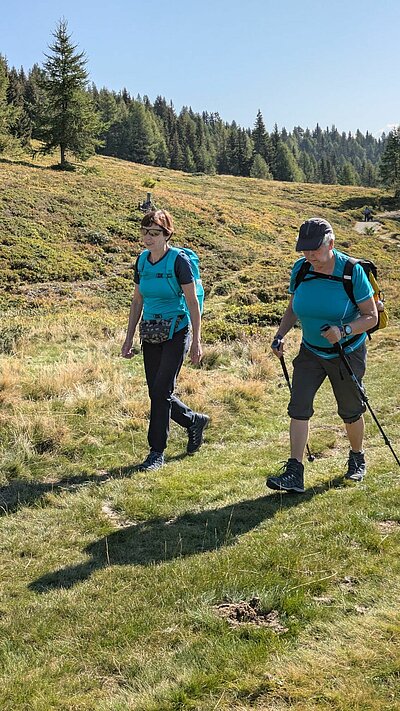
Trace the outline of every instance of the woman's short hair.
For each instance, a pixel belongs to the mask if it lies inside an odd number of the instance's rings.
[[[321,243],[321,245],[325,246],[329,245],[329,244],[331,240],[334,241],[335,239],[334,233],[333,232],[329,234],[325,234]]]
[[[157,210],[152,210],[147,212],[143,218],[141,222],[141,227],[148,227],[152,224],[156,224],[162,228],[165,235],[170,238],[174,232],[174,226],[172,217],[168,211],[159,209]]]

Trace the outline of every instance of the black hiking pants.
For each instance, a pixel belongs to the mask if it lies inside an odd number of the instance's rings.
[[[162,452],[166,449],[169,430],[170,418],[182,427],[187,428],[194,423],[195,413],[173,394],[176,384],[177,377],[189,348],[190,340],[189,328],[185,327],[175,333],[171,339],[159,344],[155,344],[143,342],[143,353],[145,372],[149,395],[151,401],[150,420],[148,434],[148,442],[151,450]]]

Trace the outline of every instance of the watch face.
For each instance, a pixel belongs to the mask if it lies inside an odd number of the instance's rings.
[[[346,335],[350,335],[352,333],[352,329],[350,325],[345,325],[344,330]]]

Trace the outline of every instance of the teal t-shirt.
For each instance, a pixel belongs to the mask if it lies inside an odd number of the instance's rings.
[[[294,312],[300,322],[303,333],[303,343],[308,349],[325,358],[337,357],[336,353],[331,354],[319,351],[318,347],[329,349],[330,345],[327,339],[320,335],[321,327],[326,324],[341,326],[355,320],[360,314],[359,310],[351,301],[347,295],[342,282],[333,280],[313,278],[308,280],[307,275],[295,291],[295,283],[296,275],[305,260],[304,256],[295,263],[292,270],[289,288],[289,292],[294,295],[292,304]],[[373,289],[363,269],[359,264],[355,264],[352,277],[354,298],[358,304],[370,298],[373,294]],[[335,264],[332,276],[342,277],[345,264],[348,256],[334,249]],[[360,346],[366,338],[366,333],[362,333],[358,339],[346,348],[346,352],[351,352]],[[346,342],[355,336],[350,335],[340,341],[341,346],[346,347]],[[311,265],[310,274],[315,270]]]

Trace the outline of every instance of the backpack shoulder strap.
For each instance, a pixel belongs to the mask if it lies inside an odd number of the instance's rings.
[[[347,295],[351,302],[357,307],[357,303],[354,296],[352,278],[354,266],[358,261],[356,258],[348,257],[344,267],[343,276],[343,285]]]
[[[308,273],[311,267],[311,263],[304,259],[304,260],[298,272],[297,273],[295,280],[294,290],[296,290],[300,284],[304,279]]]
[[[146,262],[149,252],[149,250],[144,250],[139,256],[137,262],[137,268],[139,276],[139,280],[142,273],[143,274],[145,267]]]
[[[181,251],[181,249],[173,247],[169,247],[166,262],[166,276],[169,284],[171,288],[175,295],[179,296],[182,294],[182,290],[178,281],[176,277],[175,270],[175,263],[178,256]]]

